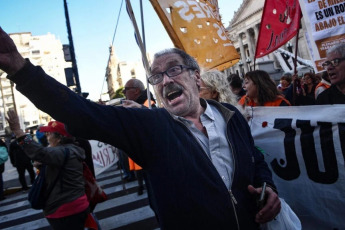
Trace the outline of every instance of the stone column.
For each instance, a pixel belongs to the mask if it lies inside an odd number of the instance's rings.
[[[242,40],[242,34],[244,33],[239,33],[238,37],[239,45],[240,48],[241,58],[243,65],[245,73],[248,72],[248,66],[246,64],[246,56]]]
[[[257,24],[256,26],[255,24],[253,28],[254,30],[255,35],[254,33],[255,46],[257,43],[257,41],[259,33],[259,25]]]
[[[253,59],[254,55],[253,48],[254,46],[252,45],[254,45],[252,40],[251,38],[251,34],[250,36],[249,30],[246,30],[245,32],[247,40],[248,47],[250,55],[250,58]]]

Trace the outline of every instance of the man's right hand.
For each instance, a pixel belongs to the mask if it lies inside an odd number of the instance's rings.
[[[8,74],[11,75],[15,74],[18,71],[23,67],[25,63],[25,59],[21,56],[16,47],[13,41],[5,31],[4,32],[0,26],[0,68]]]

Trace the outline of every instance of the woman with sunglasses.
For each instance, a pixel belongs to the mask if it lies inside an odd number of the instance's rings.
[[[236,96],[232,93],[228,82],[225,75],[222,72],[213,70],[214,71],[209,71],[202,74],[201,75],[201,82],[199,94],[200,97],[206,99],[211,99],[215,100],[219,102],[230,103],[228,104],[236,105],[237,103]]]

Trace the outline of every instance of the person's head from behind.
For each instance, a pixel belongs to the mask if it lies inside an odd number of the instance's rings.
[[[154,85],[156,91],[166,109],[172,114],[184,117],[194,114],[200,107],[199,97],[200,77],[200,68],[195,59],[180,49],[172,48],[161,51],[155,54],[153,62],[150,69],[151,73],[149,80],[150,84]]]
[[[40,128],[43,126],[39,126],[37,129],[35,134],[39,142],[42,146],[46,147],[48,146],[48,142],[47,137],[45,133],[40,131]]]
[[[330,79],[327,71],[323,71],[321,74],[321,78],[326,81],[330,83]]]
[[[345,83],[345,43],[341,43],[341,44],[336,45],[331,48],[327,51],[327,56],[326,60],[323,64],[323,66],[327,71],[332,85],[344,85]]]
[[[74,141],[74,137],[73,137],[66,131],[65,126],[63,123],[56,121],[50,121],[47,126],[44,126],[40,127],[39,131],[41,132],[45,132],[47,136],[47,140],[49,144],[50,147],[54,147],[62,144],[73,143]]]
[[[256,103],[260,106],[264,105],[264,103],[270,101],[274,101],[279,93],[275,84],[268,74],[267,72],[260,70],[256,70],[254,71],[248,72],[245,74],[244,81],[244,88],[246,91],[246,95]]]
[[[137,79],[131,79],[126,82],[123,92],[127,100],[131,100],[135,101],[141,94],[145,89],[145,87],[143,83],[139,80]]]
[[[229,83],[231,91],[236,95],[238,95],[242,89],[243,87],[243,82],[241,78],[240,79],[239,75],[235,74],[230,74],[227,79]]]

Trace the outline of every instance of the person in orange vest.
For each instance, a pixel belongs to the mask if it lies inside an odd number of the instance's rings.
[[[325,90],[329,88],[330,88],[331,85],[328,73],[327,71],[323,71],[321,77],[322,79],[315,88],[315,100],[317,99],[318,95],[322,93]]]
[[[126,98],[126,100],[124,100],[123,105],[125,107],[130,104],[130,101],[136,102],[138,104],[147,108],[149,107],[148,99],[147,96],[147,92],[144,85],[140,80],[136,79],[131,79],[126,82],[123,92]],[[130,170],[135,172],[138,182],[138,195],[142,195],[143,193],[144,185],[143,187],[144,175],[142,168],[137,164],[130,158],[128,157],[129,168]],[[155,107],[155,99],[154,101],[153,96],[150,92],[151,96],[151,106]]]
[[[279,94],[278,90],[275,84],[266,71],[258,70],[254,70],[256,71],[246,72],[244,79],[244,89],[246,90],[246,94],[240,99],[239,104],[243,106],[243,107],[248,106],[290,106],[289,101],[284,98],[281,94]]]

